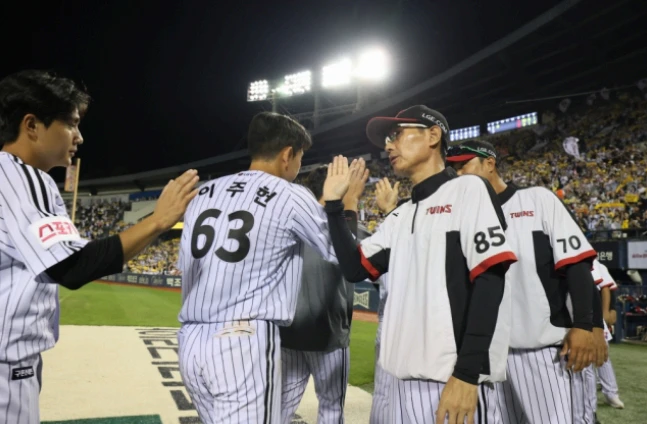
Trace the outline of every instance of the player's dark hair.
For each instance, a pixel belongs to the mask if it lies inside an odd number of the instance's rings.
[[[316,199],[319,200],[323,195],[323,186],[326,179],[328,170],[326,166],[320,166],[309,173],[302,184],[309,189],[314,194]]]
[[[287,116],[271,112],[262,112],[253,117],[248,130],[248,147],[250,155],[253,159],[266,159],[271,160],[286,147],[292,147],[293,155],[300,151],[307,151],[312,145],[312,141],[310,135],[304,127],[297,121]]]
[[[84,115],[90,101],[90,96],[80,87],[71,80],[46,71],[36,70],[25,70],[8,76],[0,81],[0,145],[16,141],[19,135],[20,125],[26,114],[33,114],[48,128],[54,120],[69,122],[73,112],[78,109],[80,116]]]

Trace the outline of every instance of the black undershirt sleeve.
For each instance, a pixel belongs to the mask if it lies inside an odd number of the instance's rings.
[[[69,289],[75,290],[95,280],[105,276],[121,272],[123,268],[123,249],[119,235],[115,235],[105,238],[91,241],[80,250],[62,261],[45,270],[45,273],[53,280],[60,285]]]
[[[346,223],[353,236],[357,237],[358,231],[358,216],[357,212],[351,210],[347,210],[343,212],[346,220]]]
[[[585,261],[566,266],[566,275],[568,290],[571,297],[573,308],[573,328],[579,328],[585,330],[592,331],[593,323],[593,292],[591,288],[595,289],[595,285],[591,271],[591,264]]]
[[[504,294],[506,266],[498,264],[477,276],[473,283],[473,290],[469,306],[465,332],[453,374],[455,378],[471,384],[477,384],[483,365],[489,360],[488,353],[496,326],[500,304]]]
[[[325,210],[328,216],[329,228],[332,242],[342,272],[346,280],[350,282],[358,282],[365,281],[370,275],[362,265],[361,260],[361,256],[343,213],[343,205],[341,201],[328,201],[325,205]]]
[[[592,317],[592,323],[594,328],[604,328],[602,307],[601,300],[601,295],[594,283],[593,288],[593,301],[592,306],[593,304]]]

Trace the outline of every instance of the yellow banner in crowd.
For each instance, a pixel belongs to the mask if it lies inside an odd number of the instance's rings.
[[[625,205],[623,203],[613,202],[615,203],[608,202],[610,203],[600,203],[595,206],[595,209],[605,208],[619,208],[624,209]]]
[[[632,194],[630,193],[625,195],[625,201],[628,203],[637,203],[639,200],[639,196],[636,194]]]

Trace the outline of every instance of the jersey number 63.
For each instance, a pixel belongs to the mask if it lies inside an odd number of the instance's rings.
[[[228,238],[238,242],[238,248],[233,251],[227,250],[222,246],[215,250],[215,254],[218,258],[226,262],[233,263],[242,261],[248,255],[250,248],[250,240],[247,235],[254,225],[254,216],[249,212],[244,210],[240,210],[231,213],[226,217],[230,223],[235,220],[241,220],[243,223],[242,227],[235,229],[229,229]],[[215,239],[215,229],[210,225],[202,223],[208,218],[213,218],[218,219],[223,211],[216,209],[207,209],[200,214],[195,223],[191,237],[191,248],[192,256],[197,259],[204,257],[212,247]],[[206,240],[202,247],[198,247],[198,240],[200,235],[205,236]]]

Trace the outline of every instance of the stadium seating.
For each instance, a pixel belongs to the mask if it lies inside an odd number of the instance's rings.
[[[538,185],[547,187],[558,193],[589,237],[611,239],[637,236],[647,233],[647,101],[636,94],[622,94],[614,101],[605,101],[564,112],[544,113],[539,126],[484,137],[494,144],[498,150],[500,169],[506,180],[524,186]],[[131,209],[130,205],[124,202],[109,204],[104,202],[80,207],[77,214],[76,223],[84,237],[95,238],[113,234],[132,225],[124,221],[124,211]],[[177,275],[178,240],[169,236],[148,247],[141,255],[129,262],[124,271],[139,273]],[[360,203],[360,220],[372,232],[384,217],[375,204],[374,184],[369,184]],[[374,160],[368,164],[372,178],[388,177],[392,183],[396,180],[387,160]],[[564,138],[572,136],[579,139],[579,158],[566,154],[563,145]],[[409,197],[411,185],[406,181],[401,181],[400,198]]]

